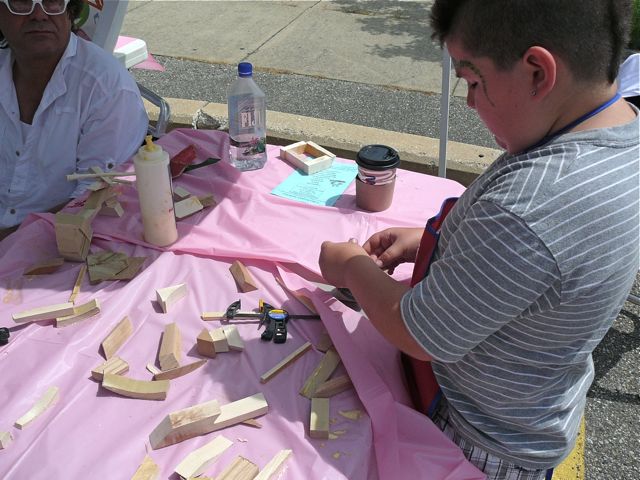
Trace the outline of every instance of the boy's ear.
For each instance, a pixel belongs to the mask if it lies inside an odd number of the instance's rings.
[[[536,93],[539,97],[544,97],[552,90],[556,83],[557,67],[557,63],[555,58],[551,52],[544,48],[539,46],[533,46],[528,49],[522,57],[526,72],[531,82],[531,91]]]

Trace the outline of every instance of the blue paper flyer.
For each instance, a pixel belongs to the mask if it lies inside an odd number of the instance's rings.
[[[357,165],[354,163],[340,163],[334,162],[331,167],[311,175],[307,175],[298,171],[294,172],[272,191],[271,193],[278,196],[302,202],[318,205],[333,206],[340,196],[357,175]]]

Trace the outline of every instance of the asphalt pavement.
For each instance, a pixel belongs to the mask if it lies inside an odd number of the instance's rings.
[[[121,34],[144,39],[150,52],[165,68],[164,72],[134,70],[134,75],[139,82],[162,96],[225,104],[227,88],[234,78],[238,61],[253,62],[256,81],[267,94],[268,110],[434,138],[439,136],[442,51],[429,39],[428,14],[432,1],[407,2],[377,1],[176,1],[150,0],[130,2]],[[596,376],[587,398],[584,470],[578,460],[569,478],[637,480],[640,474],[640,307],[627,302],[611,329],[594,353]],[[497,148],[492,138],[475,113],[466,107],[464,86],[452,79],[452,88],[449,139],[466,144]],[[634,292],[640,296],[640,284],[636,282]]]

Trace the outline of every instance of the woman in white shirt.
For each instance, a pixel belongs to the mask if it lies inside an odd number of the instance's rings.
[[[83,9],[83,0],[0,0],[0,48],[0,104],[0,232],[12,231],[30,212],[59,210],[69,199],[81,194],[90,182],[68,182],[65,175],[76,172],[83,172],[94,166],[108,170],[130,158],[141,143],[146,132],[148,119],[135,81],[118,61],[99,47],[76,36],[72,31],[73,22]]]

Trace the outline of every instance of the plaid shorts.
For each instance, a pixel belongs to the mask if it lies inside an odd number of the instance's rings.
[[[439,403],[432,415],[431,418],[435,425],[439,427],[447,437],[455,443],[462,451],[467,460],[487,475],[487,480],[550,480],[553,470],[542,469],[534,470],[527,469],[506,461],[492,454],[486,452],[474,445],[469,441],[462,437],[455,428],[449,421],[449,404],[443,395]]]

